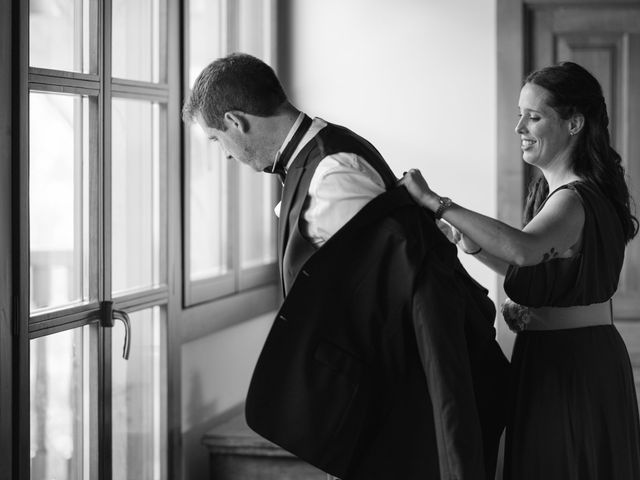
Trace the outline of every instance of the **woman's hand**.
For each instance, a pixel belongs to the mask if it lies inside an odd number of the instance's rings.
[[[420,205],[434,212],[439,207],[439,196],[433,192],[419,170],[415,169],[412,169],[404,174],[403,178],[399,180],[398,185],[406,188],[414,200]]]
[[[454,237],[458,239],[456,242],[465,253],[470,254],[475,254],[480,250],[480,246],[461,232],[454,227],[451,228],[454,230]]]
[[[458,245],[465,253],[477,252],[480,248],[477,244],[467,237],[455,227],[442,220],[436,220],[437,225],[441,231],[451,243]]]
[[[506,323],[511,330],[516,333],[523,331],[530,321],[530,315],[529,308],[518,304],[507,298],[501,306],[501,311]]]
[[[435,221],[435,222],[440,231],[445,235],[450,242],[457,245],[460,240],[460,234],[456,229],[446,222],[439,219]]]

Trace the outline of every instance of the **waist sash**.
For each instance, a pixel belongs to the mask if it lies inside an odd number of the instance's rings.
[[[549,307],[529,308],[529,321],[523,329],[529,331],[536,331],[570,329],[603,325],[613,325],[612,301],[608,300],[604,302],[583,306],[559,307]]]

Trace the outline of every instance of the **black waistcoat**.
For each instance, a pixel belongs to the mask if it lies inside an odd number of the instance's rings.
[[[303,265],[316,250],[315,246],[302,235],[300,226],[301,216],[312,177],[320,161],[330,155],[338,153],[352,153],[364,159],[381,177],[387,189],[392,188],[397,180],[392,171],[379,152],[367,141],[344,127],[329,124],[307,143],[293,161],[289,167],[283,189],[278,232],[278,253],[283,292],[285,296]]]

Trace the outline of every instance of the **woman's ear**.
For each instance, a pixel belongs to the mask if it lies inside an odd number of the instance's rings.
[[[583,129],[585,121],[584,115],[580,113],[576,113],[570,118],[569,125],[569,132],[572,137],[577,134]]]
[[[247,118],[244,112],[234,110],[234,111],[225,112],[224,117],[224,122],[228,128],[235,128],[243,133],[247,133],[249,129],[249,123]]]

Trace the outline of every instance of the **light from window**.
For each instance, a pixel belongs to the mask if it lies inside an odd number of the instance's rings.
[[[159,166],[159,104],[144,101],[115,98],[112,103],[112,254],[112,291],[119,292],[134,290],[156,286],[164,279],[160,271],[160,224],[159,213],[160,209]]]
[[[134,80],[158,82],[160,61],[159,0],[112,0],[112,77]]]
[[[274,184],[277,181],[274,176],[256,172],[243,165],[240,170],[240,262],[243,269],[250,268],[274,262],[276,258],[276,226],[274,209],[277,202]]]
[[[90,379],[88,326],[38,338],[30,342],[30,436],[31,480],[68,479],[89,478],[90,426]]]
[[[130,314],[131,326],[131,348],[129,360],[122,359],[122,348],[124,340],[124,330],[120,322],[116,322],[113,332],[112,351],[113,364],[112,373],[113,472],[113,480],[162,480],[167,478],[166,471],[167,444],[166,411],[167,371],[165,352],[166,336],[163,318],[159,306]]]
[[[32,92],[29,97],[30,140],[29,147],[30,171],[29,179],[30,197],[30,230],[31,310],[71,305],[87,299],[88,291],[88,101],[85,97]]]
[[[187,66],[188,70],[188,85],[190,89],[200,72],[210,63],[221,55],[222,49],[222,34],[225,30],[221,21],[221,2],[218,0],[189,0],[189,30],[188,62]]]
[[[29,66],[87,73],[89,68],[89,0],[69,0],[63,1],[41,0],[29,0]]]
[[[191,153],[190,198],[190,280],[196,280],[223,275],[231,269],[231,260],[229,252],[229,243],[228,161],[222,156],[218,145],[209,141],[198,125],[191,123],[189,131]]]

